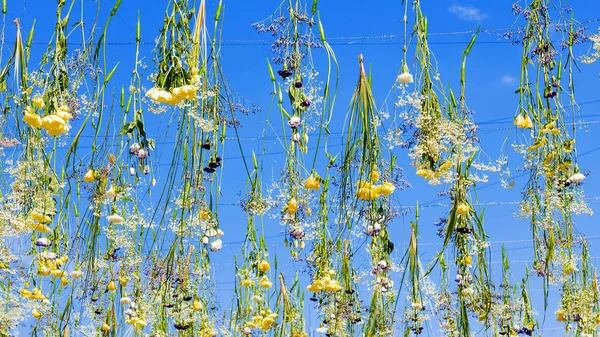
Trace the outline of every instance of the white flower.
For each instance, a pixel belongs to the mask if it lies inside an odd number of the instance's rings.
[[[256,302],[258,302],[262,301],[262,297],[257,295],[256,295],[252,297],[252,300]]]
[[[116,214],[112,214],[114,215],[107,216],[106,218],[110,223],[114,223],[119,224],[123,222],[125,220],[122,217]]]
[[[211,250],[214,251],[218,251],[222,249],[222,242],[219,238],[211,243]]]
[[[130,167],[129,171],[130,175],[134,176],[136,173],[136,171],[134,167]]]
[[[124,305],[127,304],[131,304],[131,299],[128,297],[123,297],[120,299],[120,303]]]
[[[82,272],[78,270],[75,270],[70,272],[70,276],[74,279],[78,279],[78,278],[82,277],[83,273]]]
[[[387,262],[383,260],[382,260],[378,262],[377,266],[381,269],[387,269]]]
[[[301,125],[302,124],[302,120],[297,116],[292,116],[288,122],[288,124],[291,128],[295,128]]]
[[[584,174],[580,173],[575,173],[568,179],[573,183],[580,183],[586,178]]]
[[[400,83],[412,83],[413,81],[413,75],[407,72],[404,72],[398,76],[396,80]]]
[[[300,134],[298,133],[294,133],[291,138],[292,141],[297,143],[298,142],[300,141]]]
[[[114,198],[116,195],[116,193],[113,187],[111,186],[112,187],[105,192],[105,196],[109,198]]]
[[[242,330],[242,334],[247,335],[251,335],[252,333],[251,329],[248,327],[244,327]]]
[[[209,240],[210,239],[206,236],[205,235],[202,239],[202,243],[204,244],[208,244]]]
[[[224,233],[222,229],[218,229],[217,232],[219,236],[225,235],[224,234]]]
[[[316,331],[317,333],[322,334],[328,333],[327,332],[328,329],[325,327],[319,327],[321,328],[317,328]]]

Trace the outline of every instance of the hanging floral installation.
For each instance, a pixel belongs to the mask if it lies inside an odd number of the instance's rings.
[[[404,39],[394,83],[383,83],[368,66],[374,57],[365,50],[355,56],[347,70],[334,50],[318,0],[284,0],[251,26],[265,40],[263,79],[271,105],[263,111],[234,90],[225,74],[239,74],[239,64],[226,63],[227,12],[236,10],[236,1],[168,0],[158,30],[146,30],[143,11],[139,11],[127,53],[113,52],[114,25],[125,5],[121,0],[103,1],[61,0],[43,5],[56,10],[39,21],[54,20],[47,46],[36,52],[34,40],[40,28],[36,22],[12,17],[12,1],[3,0],[0,58],[0,169],[0,336],[274,336],[278,337],[339,336],[545,336],[544,327],[562,328],[565,336],[596,336],[600,318],[599,286],[590,240],[575,220],[593,213],[582,188],[592,172],[582,166],[578,152],[576,73],[600,57],[600,33],[587,32],[564,1],[536,0],[519,1],[511,7],[516,23],[504,36],[521,56],[514,116],[499,159],[489,159],[476,116],[467,103],[471,77],[470,56],[477,52],[481,29],[470,32],[461,52],[458,82],[446,84],[450,75],[440,73],[430,36],[427,1],[396,0]],[[494,176],[504,188],[521,188],[516,217],[530,224],[532,255],[526,265],[511,263],[508,249],[491,250],[494,240],[479,193]],[[438,223],[424,222],[422,212],[435,210],[408,197],[414,183],[440,200]],[[429,246],[422,244],[423,235],[432,229],[439,234]],[[356,81],[352,92],[339,80],[348,76]],[[268,160],[274,148],[266,139],[275,139],[277,160]],[[380,84],[391,89],[387,97],[379,97]],[[519,187],[516,172],[529,179]],[[530,287],[541,283],[540,297]],[[249,133],[257,147],[244,141]]]

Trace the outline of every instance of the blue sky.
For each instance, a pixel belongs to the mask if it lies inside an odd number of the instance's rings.
[[[512,1],[454,1],[428,0],[421,5],[430,25],[430,46],[437,60],[442,81],[458,88],[461,54],[475,29],[480,25],[482,30],[468,59],[467,72],[467,105],[475,112],[474,119],[480,126],[479,134],[483,151],[491,161],[497,159],[506,137],[515,137],[515,130],[511,128],[518,97],[514,93],[517,87],[521,58],[521,48],[502,38],[502,34],[515,25],[516,18],[511,12]],[[400,1],[320,1],[319,7],[326,34],[340,63],[340,84],[333,125],[338,125],[340,131],[358,74],[357,55],[362,53],[367,64],[371,66],[375,99],[383,107],[392,105],[393,101],[385,101],[398,73],[402,56],[403,8]],[[271,178],[283,164],[282,149],[275,139],[280,129],[265,129],[264,120],[269,113],[272,87],[265,60],[270,56],[270,36],[258,34],[250,25],[269,16],[278,5],[277,0],[233,1],[225,1],[222,59],[225,75],[234,90],[251,102],[262,108],[262,112],[241,118],[244,155],[264,151],[264,182],[270,183]],[[532,259],[531,233],[527,222],[514,217],[526,177],[516,178],[516,187],[510,190],[501,189],[498,175],[490,174],[489,182],[479,185],[479,199],[485,209],[485,227],[492,243],[492,271],[497,278],[501,270],[500,257],[501,244],[505,243],[514,274],[520,276]],[[113,65],[120,61],[114,83],[128,83],[133,64],[135,29],[138,9],[141,15],[144,62],[151,67],[153,43],[162,22],[166,1],[150,0],[146,1],[125,1],[109,27],[108,38]],[[600,131],[599,63],[591,65],[580,64],[581,72],[576,74],[576,96],[581,108],[574,120],[578,123],[577,145],[581,169],[593,171],[584,184],[591,209],[599,211],[600,182],[594,169],[600,164],[596,133]],[[215,258],[217,280],[232,280],[233,266],[231,256],[239,251],[239,243],[244,237],[245,220],[243,211],[236,205],[246,177],[235,169],[241,165],[240,154],[235,141],[230,141],[224,157],[225,166],[221,225],[226,234],[223,238],[226,247]],[[435,234],[434,222],[447,211],[448,200],[436,196],[440,188],[432,187],[415,175],[406,151],[395,150],[413,189],[395,193],[398,205],[412,207],[418,200],[422,207],[420,223],[423,260],[428,261],[434,256],[441,240]],[[31,0],[24,2],[9,1],[9,12],[15,17],[19,16],[24,30],[28,31],[33,19],[37,19],[34,54],[41,53],[49,38],[54,21],[53,10],[54,3],[46,0]],[[291,272],[304,266],[289,261],[277,220],[266,219],[266,226],[271,232],[266,234],[271,255],[277,254],[284,271]],[[600,16],[600,2],[586,0],[570,1],[575,17],[593,33],[597,32]],[[577,230],[590,238],[592,245],[590,251],[596,263],[600,257],[600,230],[594,217],[577,217]],[[396,219],[390,230],[400,245],[407,242],[414,213],[410,211],[406,216]],[[554,287],[549,307],[550,319],[546,320],[544,336],[563,336],[553,317],[558,291]],[[542,321],[541,282],[532,276],[531,290]],[[234,284],[224,281],[218,291],[224,308],[228,306]],[[100,7],[103,18],[109,13],[112,2],[102,1]],[[85,18],[92,18],[95,2],[86,2]],[[155,118],[156,125],[149,128],[149,133],[157,134],[163,125],[160,118]],[[207,0],[208,11],[212,17],[217,0]],[[324,52],[315,50],[316,64],[323,64]],[[589,43],[575,48],[579,55],[589,48]],[[521,156],[509,151],[513,163],[519,163]],[[274,108],[270,116],[280,118]],[[263,141],[250,140],[263,135]],[[409,45],[409,55],[414,49],[414,45]]]

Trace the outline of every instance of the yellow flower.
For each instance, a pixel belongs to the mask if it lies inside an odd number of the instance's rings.
[[[430,180],[436,177],[436,176],[435,172],[429,169],[421,168],[419,168],[416,172],[417,175],[422,177],[427,180]]]
[[[41,223],[31,223],[31,225],[32,229],[38,232],[45,233],[51,232],[51,228]]]
[[[270,288],[272,286],[272,282],[270,281],[266,275],[264,275],[261,279],[259,283],[262,288]]]
[[[322,282],[318,280],[316,280],[312,282],[307,288],[308,291],[316,293],[316,292],[320,292],[322,289]]]
[[[524,114],[524,116],[521,114],[519,114],[515,120],[514,123],[518,128],[522,128],[529,129],[533,127],[533,124],[528,114]]]
[[[328,291],[329,292],[336,292],[340,290],[341,290],[341,286],[339,282],[340,281],[329,279],[325,284],[324,290]]]
[[[310,175],[304,183],[304,187],[308,189],[317,190],[320,188],[320,181],[312,175]]]
[[[360,190],[361,188],[372,189],[373,187],[373,186],[370,182],[362,180],[358,180],[356,184],[356,185]]]
[[[259,263],[258,268],[261,272],[264,272],[270,269],[270,265],[269,264],[266,260],[263,260]]]
[[[56,277],[60,277],[64,276],[65,273],[64,270],[56,269],[51,271],[52,276]]]
[[[42,313],[36,309],[33,309],[32,314],[33,317],[37,319],[41,318],[42,317]]]
[[[176,97],[181,100],[185,100],[194,99],[196,95],[196,92],[197,88],[191,85],[184,85],[184,86],[173,88],[170,90],[172,94]]]
[[[270,317],[267,317],[263,319],[262,322],[260,329],[264,331],[269,330],[274,322],[274,319]]]
[[[119,282],[122,286],[126,286],[130,279],[130,277],[124,276],[119,276],[118,280]]]
[[[534,144],[528,147],[527,150],[529,152],[536,150],[543,146],[546,142],[546,138],[542,138],[540,139],[535,141]]]
[[[470,266],[472,264],[472,260],[473,260],[471,256],[470,255],[466,255],[463,260],[465,264]]]
[[[37,96],[33,98],[32,101],[33,106],[37,108],[37,109],[41,109],[44,108],[45,105],[42,97],[38,96]]]
[[[378,197],[379,197],[379,193],[373,188],[361,187],[357,192],[356,196],[360,199],[365,200],[372,200]]]
[[[201,310],[203,306],[202,307],[202,302],[198,300],[194,300],[192,306],[194,311],[199,311]]]
[[[62,277],[61,280],[60,285],[63,286],[63,287],[68,285],[69,283],[69,279],[65,277]]]
[[[297,213],[298,209],[298,207],[297,202],[295,198],[291,198],[288,202],[286,206],[284,207],[284,211],[287,212],[292,215]]]
[[[178,104],[181,100],[178,96],[175,96],[169,92],[155,87],[151,89],[146,93],[146,96],[157,102],[162,103],[164,103],[174,105]]]
[[[440,166],[438,170],[441,172],[445,172],[446,171],[453,166],[451,161],[447,161],[440,165]]]
[[[68,106],[64,105],[62,105],[56,110],[55,114],[62,119],[63,119],[64,122],[68,122],[72,117],[72,114],[69,113],[69,109]]]
[[[209,220],[210,218],[209,212],[205,210],[200,210],[198,216],[199,219],[202,220]]]
[[[383,195],[387,195],[391,194],[395,191],[395,187],[392,183],[388,182],[385,182],[381,185],[379,185],[374,188],[375,192],[378,194]]]
[[[114,291],[118,288],[117,287],[114,281],[111,280],[108,284],[107,286],[107,290],[110,291]]]
[[[22,121],[26,123],[31,127],[39,128],[42,127],[42,118],[38,115],[32,112],[30,107],[25,108],[25,113]]]
[[[101,330],[106,332],[110,330],[110,325],[108,325],[108,324],[104,322],[102,325]]]
[[[597,316],[595,319],[595,321],[596,325],[600,325],[600,316]]]
[[[90,169],[89,169],[84,176],[84,182],[93,182],[97,179],[95,179],[94,170]]]
[[[457,212],[458,214],[465,215],[469,213],[470,209],[470,207],[465,203],[460,203],[457,208]]]
[[[557,317],[557,321],[560,322],[567,322],[567,317],[566,313],[564,309],[558,309],[555,313],[555,314]]]
[[[250,279],[245,279],[240,282],[242,286],[249,287],[247,286],[251,286],[254,282]]]
[[[67,132],[69,128],[64,119],[57,115],[49,115],[42,118],[42,123],[41,127],[45,129],[51,136],[55,136]]]
[[[374,181],[378,181],[380,176],[379,172],[375,170],[373,170],[370,175],[370,176],[373,182]]]
[[[50,217],[46,215],[41,215],[43,214],[33,211],[31,211],[30,214],[31,218],[36,221],[40,223],[48,223],[52,220],[51,219]]]

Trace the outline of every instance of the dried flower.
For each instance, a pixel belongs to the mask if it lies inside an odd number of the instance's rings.
[[[292,116],[288,122],[288,126],[289,126],[292,128],[296,128],[302,124],[302,120],[297,116]]]

